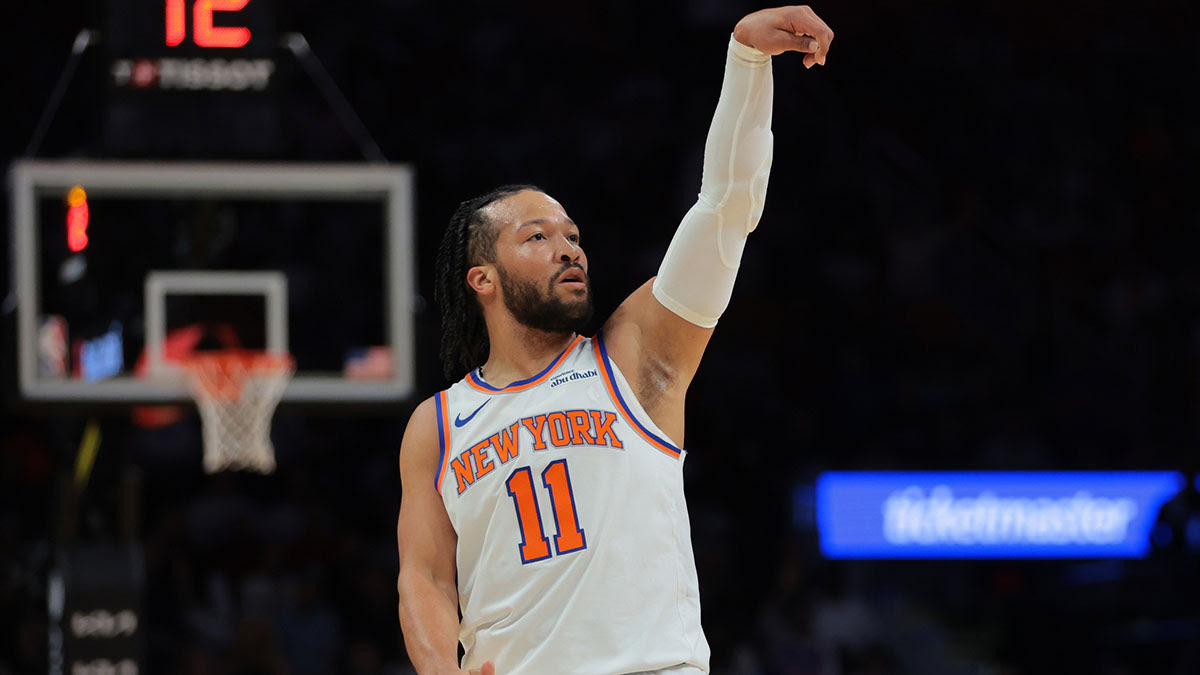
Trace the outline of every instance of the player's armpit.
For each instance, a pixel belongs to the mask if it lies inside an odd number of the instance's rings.
[[[652,292],[653,277],[631,294],[604,324],[602,332],[608,354],[628,380],[643,408],[653,421],[679,448],[684,446],[684,403],[687,390],[695,374],[714,329],[688,322],[661,304]]]
[[[399,617],[409,657],[419,673],[459,672],[457,657],[458,616],[455,555],[457,538],[435,485],[440,453],[433,398],[419,405],[411,417],[402,442],[399,462],[402,482],[401,506],[397,524]]]

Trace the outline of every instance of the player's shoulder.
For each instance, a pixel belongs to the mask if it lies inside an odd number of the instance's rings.
[[[437,408],[439,404],[439,398],[443,393],[439,392],[425,399],[415,407],[409,419],[408,425],[410,429],[415,425],[420,426],[424,426],[436,423]]]
[[[605,322],[599,332],[608,357],[616,362],[628,377],[637,373],[647,327],[652,324],[654,299],[651,292],[653,278],[629,295]]]
[[[406,462],[411,461],[418,462],[432,458],[436,459],[440,449],[438,436],[437,421],[440,392],[427,398],[417,405],[409,418],[401,445],[400,460],[402,469]]]

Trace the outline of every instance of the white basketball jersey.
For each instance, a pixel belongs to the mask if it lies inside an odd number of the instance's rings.
[[[436,483],[457,536],[457,566],[464,668],[478,668],[489,659],[503,675],[588,673],[602,675],[660,670],[682,665],[708,672],[709,648],[701,629],[698,588],[682,479],[683,452],[648,418],[598,336],[576,339],[551,365],[534,377],[496,389],[473,373],[435,397],[442,456]]]

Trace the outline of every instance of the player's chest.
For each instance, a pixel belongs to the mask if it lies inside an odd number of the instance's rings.
[[[518,469],[528,470],[535,478],[548,471],[558,471],[550,466],[560,462],[585,463],[595,472],[606,465],[620,465],[627,461],[625,450],[631,434],[594,371],[566,371],[532,392],[481,397],[464,397],[454,409],[443,491],[449,490],[451,495],[465,496],[474,491],[492,492],[496,490],[476,490],[476,486],[488,483],[503,483]]]

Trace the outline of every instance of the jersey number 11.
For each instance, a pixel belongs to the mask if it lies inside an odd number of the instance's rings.
[[[508,493],[513,499],[522,539],[518,548],[522,563],[526,564],[546,559],[551,557],[550,543],[545,533],[530,467],[522,467],[513,471],[506,482]],[[562,555],[587,548],[585,534],[579,525],[569,473],[565,459],[559,459],[549,464],[541,474],[543,484],[549,493],[557,533],[554,538],[555,554]]]

